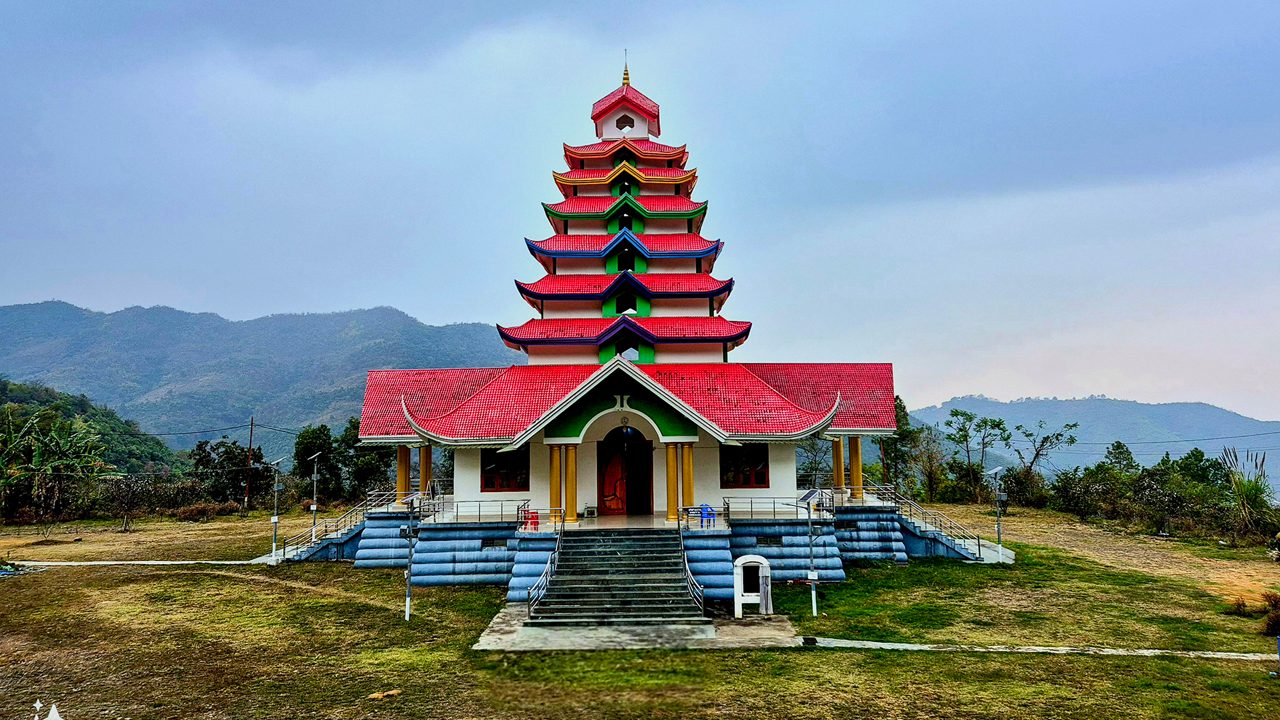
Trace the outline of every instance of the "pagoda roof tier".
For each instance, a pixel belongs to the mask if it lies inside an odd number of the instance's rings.
[[[703,273],[647,273],[637,274],[627,271],[619,274],[565,275],[548,275],[533,283],[516,282],[518,292],[536,309],[541,310],[544,300],[603,300],[626,288],[645,298],[714,298],[717,311],[721,307],[735,285],[732,279],[720,280]]]
[[[660,136],[660,109],[658,104],[625,81],[622,85],[593,104],[591,118],[593,122],[597,121],[602,117],[623,105],[629,106],[645,117],[649,124],[649,132],[655,136]]]
[[[568,166],[573,167],[576,161],[609,158],[620,149],[627,148],[639,158],[654,161],[674,161],[676,166],[683,167],[688,158],[687,146],[672,146],[645,139],[620,138],[579,146],[564,145],[564,156]]]
[[[624,174],[632,176],[637,182],[653,184],[674,185],[688,183],[685,195],[693,190],[697,180],[697,170],[671,167],[649,168],[637,168],[628,162],[624,162],[613,168],[576,169],[565,172],[553,172],[553,177],[566,199],[571,195],[575,187],[586,186],[608,186]]]
[[[550,272],[552,268],[549,259],[562,258],[605,258],[624,243],[646,258],[709,258],[704,264],[704,270],[710,271],[716,257],[723,248],[723,242],[709,240],[695,233],[661,234],[634,233],[626,228],[614,235],[602,234],[568,235],[558,234],[541,241],[525,240],[528,249]]]
[[[367,444],[429,441],[447,446],[478,445],[515,447],[528,441],[581,400],[608,387],[605,383],[628,378],[720,442],[797,440],[820,433],[877,435],[890,433],[896,428],[892,366],[887,364],[756,364],[752,363],[636,365],[619,356],[602,365],[548,365],[452,370],[370,370],[360,420],[360,439]]]
[[[566,318],[532,319],[519,326],[510,328],[498,326],[498,332],[508,346],[518,349],[533,345],[601,345],[620,334],[631,333],[648,343],[725,343],[736,346],[745,341],[751,329],[751,322],[731,321],[719,316],[660,317],[637,318],[623,316],[615,318]]]
[[[707,208],[707,202],[696,202],[686,197],[673,195],[624,195],[619,197],[605,196],[583,197],[570,197],[556,203],[542,203],[549,221],[557,232],[564,232],[563,220],[593,219],[606,220],[617,211],[626,208],[647,219],[660,218],[690,219],[695,221],[694,232],[698,231]]]

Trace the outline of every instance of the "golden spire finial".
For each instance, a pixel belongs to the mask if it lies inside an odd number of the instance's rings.
[[[627,58],[627,51],[624,47],[624,69],[622,81],[622,86],[630,86],[629,70]]]

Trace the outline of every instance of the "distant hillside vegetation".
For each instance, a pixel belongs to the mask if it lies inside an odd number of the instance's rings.
[[[83,393],[135,420],[151,433],[240,425],[254,413],[260,421],[290,428],[323,421],[339,428],[351,415],[357,415],[368,369],[509,365],[523,362],[523,355],[503,346],[493,326],[478,324],[427,326],[404,313],[389,307],[324,314],[286,314],[234,322],[210,313],[189,313],[166,307],[134,307],[111,313],[94,312],[62,302],[0,306],[0,373],[18,381],[35,381],[73,393]],[[265,444],[268,456],[291,448],[292,438],[268,431],[254,439]],[[167,438],[176,447],[188,447],[208,435]],[[230,433],[244,443],[244,432]]]
[[[1215,457],[1226,446],[1263,449],[1280,447],[1280,434],[1225,440],[1193,442],[1174,442],[1180,440],[1280,432],[1280,421],[1260,421],[1209,404],[1189,402],[1152,404],[1098,397],[1079,399],[1032,399],[1004,402],[980,396],[952,398],[941,405],[911,411],[912,419],[928,425],[942,425],[952,408],[964,409],[982,416],[1003,418],[1011,429],[1018,424],[1030,426],[1040,420],[1057,427],[1069,422],[1079,422],[1080,428],[1075,432],[1080,444],[1054,454],[1050,461],[1063,468],[1093,464],[1102,458],[1108,444],[1118,439],[1128,443],[1137,460],[1145,465],[1155,463],[1166,450],[1177,458],[1195,446]]]
[[[0,422],[11,420],[19,424],[42,410],[51,410],[64,420],[79,418],[94,428],[106,446],[105,460],[120,470],[134,472],[144,470],[149,463],[170,466],[175,462],[174,452],[157,438],[142,433],[136,423],[122,419],[113,409],[93,404],[85,395],[71,395],[40,385],[16,383],[0,378]]]

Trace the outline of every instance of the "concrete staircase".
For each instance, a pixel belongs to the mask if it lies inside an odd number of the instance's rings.
[[[549,580],[545,594],[531,608],[527,626],[707,626],[711,625],[691,596],[687,584],[678,530],[650,529],[610,529],[589,531],[566,531],[561,538],[554,574]]]

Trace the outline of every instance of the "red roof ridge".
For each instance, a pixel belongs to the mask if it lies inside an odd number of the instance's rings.
[[[824,412],[809,410],[798,405],[789,397],[771,383],[770,383],[756,373],[746,364],[738,364],[747,372],[758,379],[763,384],[771,389],[793,407],[802,412],[812,414],[831,415],[831,419],[834,419],[834,415],[839,409],[840,404],[842,401],[838,390],[833,406]]]
[[[426,421],[431,421],[443,418],[457,411],[463,405],[475,397],[482,391],[490,385],[506,375],[514,366],[509,366],[481,385],[476,390],[459,402],[451,409],[447,412],[438,415],[422,418]],[[401,398],[404,403],[404,396],[402,393]],[[407,405],[404,409],[408,412]]]

